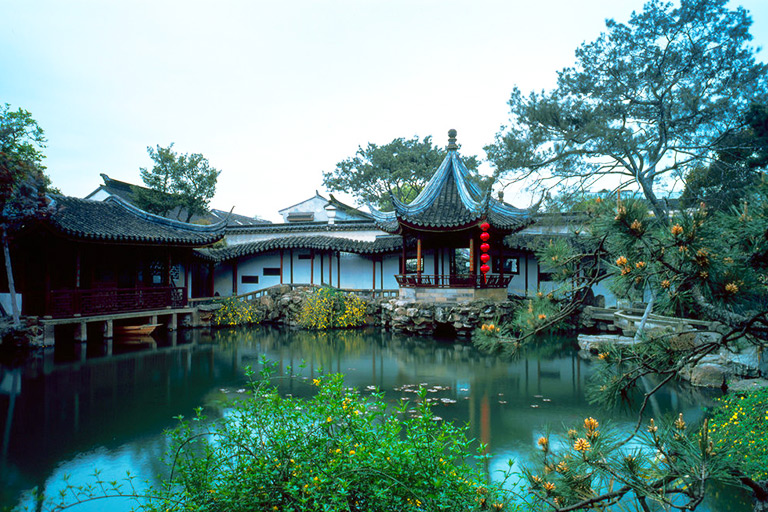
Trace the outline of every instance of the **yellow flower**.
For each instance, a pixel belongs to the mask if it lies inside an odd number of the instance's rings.
[[[635,219],[632,223],[630,227],[633,231],[640,232],[642,229],[642,224],[639,220]]]
[[[728,282],[730,283],[726,284],[725,289],[728,293],[732,294],[736,294],[739,290],[739,289],[738,285],[734,282]]]
[[[591,444],[586,439],[582,438],[578,438],[574,444],[574,449],[577,451],[581,452],[585,452],[591,448]]]
[[[589,417],[584,420],[584,425],[585,429],[589,430],[593,430],[597,429],[599,425],[598,421],[591,417]]]
[[[318,379],[313,379],[312,383],[314,384],[312,385],[319,386],[320,384],[320,380]]]
[[[542,448],[545,452],[548,451],[548,438],[543,436],[538,439],[538,445],[542,447]]]
[[[661,287],[665,289],[668,289],[671,285],[671,284],[670,280],[666,279],[661,282]]]
[[[554,483],[550,482],[545,482],[543,485],[544,489],[549,492],[553,491],[555,488],[556,487]]]
[[[640,261],[635,264],[635,266],[636,268],[641,269],[645,267],[646,265],[647,264],[643,261]]]
[[[683,227],[678,224],[675,224],[671,229],[671,233],[675,236],[681,235],[684,231]]]
[[[627,265],[628,261],[626,257],[624,256],[620,256],[616,261],[617,266],[623,266]]]
[[[538,317],[539,320],[544,320],[546,319],[546,315],[544,314],[539,314]]]

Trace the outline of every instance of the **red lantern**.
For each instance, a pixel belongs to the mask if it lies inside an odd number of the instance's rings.
[[[488,263],[489,259],[490,261],[490,256],[491,255],[484,253],[480,255],[480,260],[484,263]]]
[[[490,248],[490,246],[488,243],[484,243],[480,245],[480,250],[483,252],[489,252]]]
[[[487,222],[485,222],[481,224],[480,227],[482,231],[488,231],[490,228],[490,224]]]
[[[490,268],[487,264],[483,264],[480,268],[480,269],[483,274],[487,274],[490,270]]]
[[[483,242],[487,242],[490,238],[490,234],[486,232],[484,232],[480,234],[480,238]]]

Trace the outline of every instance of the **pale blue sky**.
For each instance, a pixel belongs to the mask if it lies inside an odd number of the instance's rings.
[[[166,1],[0,0],[0,101],[30,110],[49,137],[46,165],[53,182],[66,194],[82,197],[102,183],[98,173],[140,184],[139,167],[152,165],[145,147],[174,142],[179,152],[202,152],[221,173],[213,207],[277,220],[277,211],[322,191],[322,173],[370,141],[383,144],[397,137],[433,135],[436,142],[444,146],[449,128],[457,128],[464,153],[484,156],[483,150],[508,117],[507,101],[514,84],[524,91],[552,87],[558,69],[572,64],[575,47],[598,36],[607,17],[626,22],[631,11],[642,9],[642,0],[400,0]],[[754,46],[768,46],[768,0],[745,0],[738,3],[752,12]]]

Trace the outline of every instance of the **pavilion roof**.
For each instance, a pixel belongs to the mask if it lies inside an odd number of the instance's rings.
[[[502,201],[492,199],[489,194],[483,194],[477,186],[469,178],[469,172],[458,153],[458,147],[455,142],[455,130],[450,130],[449,137],[448,153],[435,173],[416,198],[410,204],[404,204],[392,195],[393,211],[384,212],[370,206],[373,218],[382,230],[392,233],[399,232],[403,225],[437,231],[466,228],[474,222],[484,220],[490,223],[494,228],[510,232],[521,229],[532,222],[532,216],[530,211],[517,208]]]
[[[72,238],[88,241],[112,243],[133,243],[155,245],[188,246],[202,246],[211,244],[223,238],[226,220],[213,225],[198,225],[185,223],[148,213],[113,195],[104,201],[96,201],[57,195],[52,195],[51,215],[46,219],[46,224],[55,231]]]

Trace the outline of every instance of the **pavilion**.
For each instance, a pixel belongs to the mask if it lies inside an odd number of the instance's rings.
[[[385,212],[370,206],[373,218],[379,228],[385,232],[403,237],[400,273],[396,275],[401,297],[416,301],[435,302],[459,302],[476,299],[507,300],[507,286],[518,271],[516,258],[509,258],[503,242],[506,236],[520,231],[533,222],[533,213],[492,198],[489,191],[484,193],[471,181],[469,172],[458,153],[455,130],[450,130],[447,155],[431,179],[413,202],[405,205],[392,195],[393,210]]]

